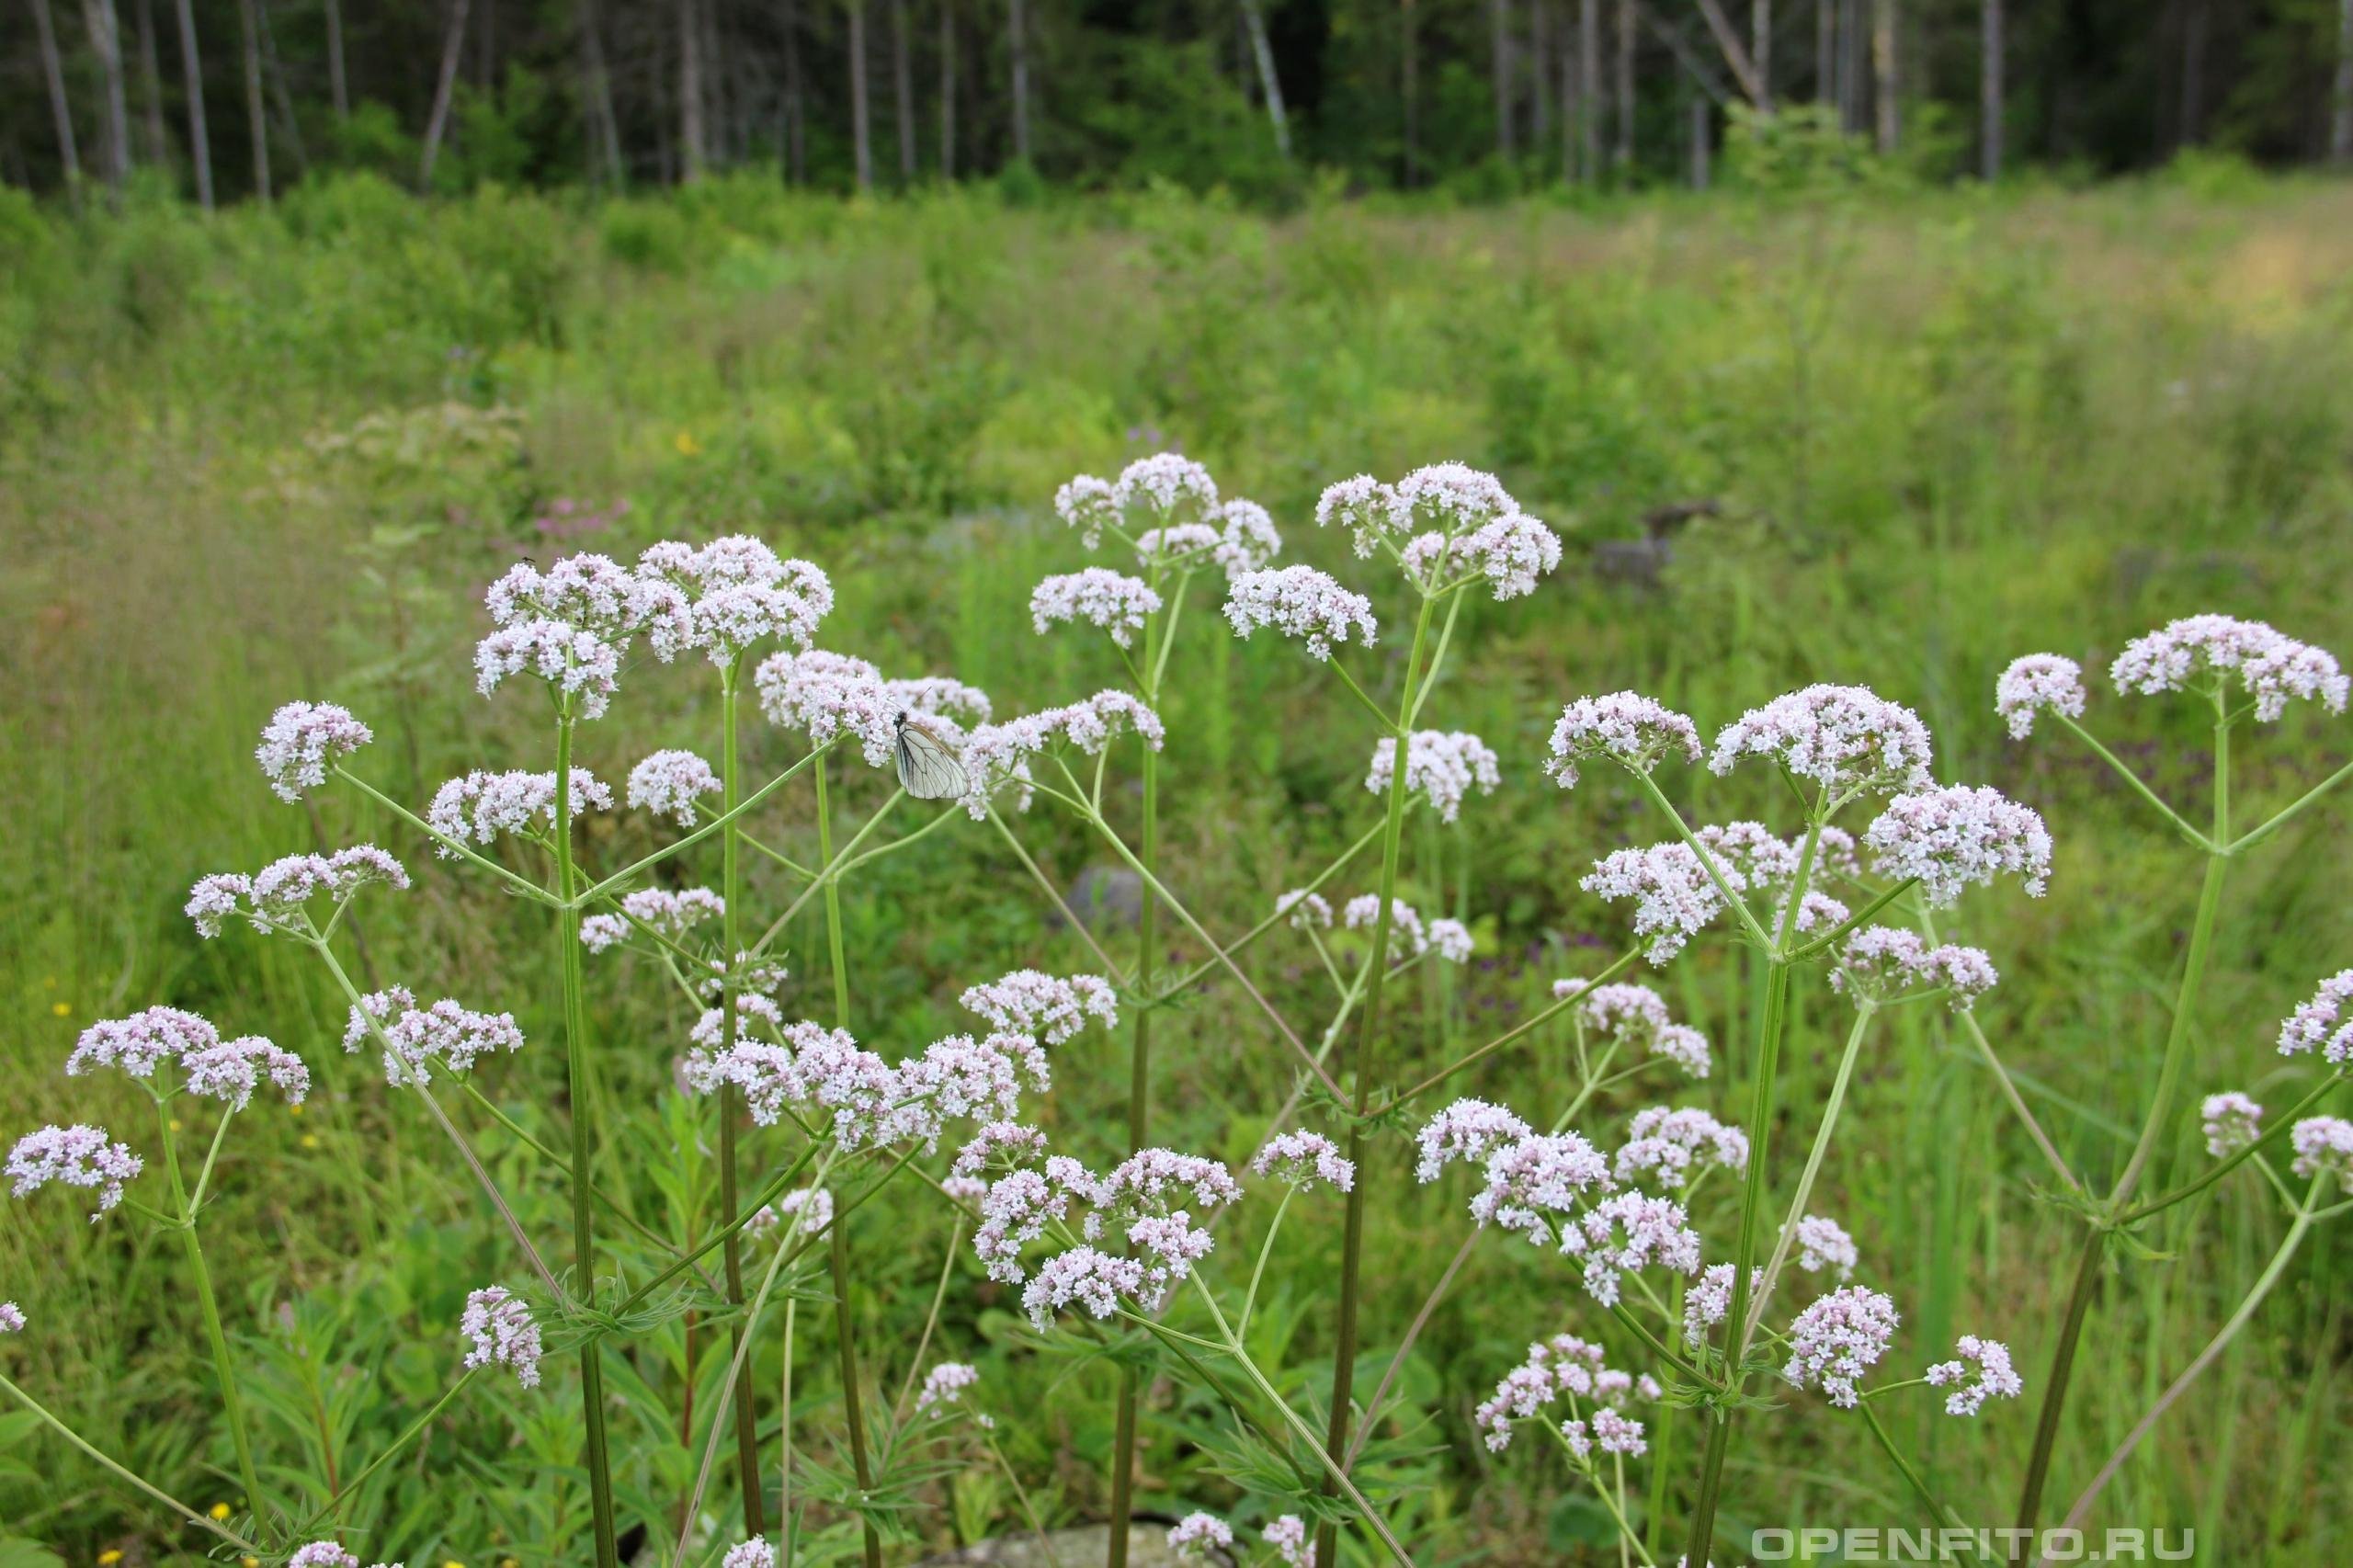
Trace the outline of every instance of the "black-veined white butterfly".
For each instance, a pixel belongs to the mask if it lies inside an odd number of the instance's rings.
[[[947,800],[961,797],[970,791],[967,778],[953,748],[943,738],[903,710],[896,717],[894,755],[900,785],[909,795],[919,800]]]

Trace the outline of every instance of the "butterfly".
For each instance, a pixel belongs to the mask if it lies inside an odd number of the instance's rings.
[[[896,717],[894,754],[899,784],[910,795],[918,800],[949,800],[969,793],[968,778],[952,747],[942,737],[902,710]]]

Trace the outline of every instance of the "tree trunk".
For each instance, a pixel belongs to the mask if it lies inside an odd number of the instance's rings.
[[[1981,124],[1981,175],[1989,183],[2000,179],[2004,148],[2004,25],[2003,0],[1982,0]]]
[[[699,180],[707,161],[704,122],[703,44],[696,0],[677,0],[676,10],[680,53],[678,86],[682,184]]]
[[[1816,21],[1814,99],[1817,106],[1834,108],[1837,101],[1836,87],[1836,70],[1837,0],[1817,0]]]
[[[1497,155],[1508,161],[1514,153],[1513,97],[1513,72],[1510,0],[1490,0],[1491,89]]]
[[[850,80],[856,187],[862,192],[871,189],[872,175],[867,50],[865,33],[865,0],[847,0],[847,64]]]
[[[1540,164],[1545,155],[1551,140],[1551,104],[1552,0],[1531,0],[1529,14],[1529,116],[1528,151]]]
[[[1850,133],[1858,133],[1863,129],[1865,31],[1862,8],[1866,0],[1839,0],[1841,6],[1839,61],[1841,119],[1842,129]]]
[[[262,73],[258,19],[255,8],[257,0],[240,0],[239,7],[245,106],[256,196],[265,205],[272,199],[269,153]]]
[[[1581,89],[1579,77],[1582,49],[1567,17],[1563,16],[1563,34],[1560,41],[1558,91],[1561,171],[1563,180],[1574,185],[1581,178],[1579,153],[1582,123],[1589,111]]]
[[[1635,105],[1633,83],[1636,34],[1635,0],[1620,0],[1616,45],[1616,85],[1617,138],[1614,161],[1621,177],[1631,173],[1633,160]]]
[[[1752,16],[1751,62],[1756,74],[1756,90],[1759,108],[1769,110],[1772,99],[1771,67],[1773,31],[1772,0],[1753,0]]]
[[[436,91],[425,135],[420,162],[419,187],[429,188],[434,167],[447,127],[455,83],[461,59],[471,0],[453,0],[438,75]]]
[[[624,181],[610,77],[605,58],[600,16],[595,0],[581,0],[579,14],[583,63],[583,97],[589,124],[591,177],[599,177],[609,187],[618,188]]]
[[[1882,156],[1896,151],[1900,128],[1897,71],[1896,0],[1874,0],[1874,19],[1872,41],[1873,85],[1877,146]]]
[[[103,98],[103,175],[110,187],[119,193],[131,164],[126,88],[118,16],[113,0],[84,0],[84,13],[93,52],[99,68]]]
[[[1027,46],[1026,0],[1008,0],[1008,42],[1013,105],[1013,136],[1016,159],[1028,162],[1032,154],[1029,108],[1029,86]]]
[[[1710,105],[1705,94],[1694,91],[1690,96],[1689,112],[1690,129],[1690,180],[1693,190],[1706,191],[1711,186],[1711,121]]]
[[[1260,0],[1242,0],[1242,12],[1277,150],[1284,159],[1289,160],[1291,150],[1284,103]]]
[[[255,0],[266,75],[278,109],[281,132],[293,158],[298,180],[307,173],[307,153],[276,47],[269,15],[267,0]]]
[[[347,122],[349,116],[349,100],[342,24],[340,0],[324,0],[324,11],[332,108],[338,124]]]
[[[805,97],[801,51],[800,0],[785,0],[783,11],[784,85],[784,111],[787,157],[786,165],[788,180],[796,186],[806,183]]]
[[[902,186],[913,186],[916,172],[915,121],[913,95],[911,45],[905,0],[892,0],[893,93]]]
[[[2207,0],[2191,0],[2184,28],[2180,138],[2182,144],[2194,145],[2202,141],[2205,51],[2209,16]],[[2353,102],[2353,79],[2348,79],[2347,64],[2347,35],[2353,32],[2353,8],[2340,3],[2340,61],[2337,78],[2337,127],[2344,127],[2347,102]],[[2332,142],[2333,154],[2341,159],[2353,153],[2334,153],[2346,135],[2341,129]]]
[[[214,197],[204,104],[201,62],[192,14],[192,0],[176,0],[176,12],[183,62],[190,153],[200,209],[209,214],[214,209]]]
[[[153,24],[152,0],[136,0],[134,15],[140,62],[143,138],[148,162],[160,167],[167,165],[170,153],[164,116],[158,52]]]
[[[944,183],[954,179],[956,143],[956,40],[952,0],[938,0],[939,18],[938,51],[940,69],[938,94],[939,136],[939,176]]]
[[[49,0],[31,0],[40,57],[59,148],[62,170],[68,189],[77,205],[80,199],[81,168],[69,101]]]
[[[1399,0],[1401,100],[1403,142],[1402,153],[1402,183],[1409,189],[1420,183],[1420,132],[1418,33],[1415,0]]]
[[[2339,0],[2337,60],[2334,81],[2334,108],[2331,140],[2331,160],[2340,163],[2353,162],[2353,0]]]
[[[1598,177],[1599,165],[1599,119],[1601,97],[1599,0],[1581,0],[1578,51],[1580,79],[1578,97],[1581,149],[1580,177],[1589,183]]]

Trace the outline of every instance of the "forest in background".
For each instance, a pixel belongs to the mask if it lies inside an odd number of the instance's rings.
[[[792,184],[838,191],[980,178],[1098,188],[1163,179],[1280,205],[1320,180],[1346,189],[1426,188],[1486,200],[1552,186],[1708,185],[1725,139],[1744,122],[1787,122],[1930,180],[2040,168],[2074,180],[2150,167],[2196,147],[2274,165],[2353,161],[2353,0],[2065,0],[2014,8],[2002,0],[12,0],[0,10],[0,180],[51,194],[147,180],[206,205],[282,193],[314,172],[364,170],[415,187],[687,184],[722,168],[760,167]]]

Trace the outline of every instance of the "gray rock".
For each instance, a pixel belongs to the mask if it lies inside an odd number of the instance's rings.
[[[1043,1540],[1028,1531],[986,1541],[956,1551],[921,1559],[915,1568],[1096,1568],[1107,1560],[1109,1527],[1098,1525],[1050,1532]],[[1139,1519],[1131,1531],[1128,1561],[1131,1568],[1176,1568],[1178,1560],[1165,1543],[1166,1526]]]
[[[1128,867],[1099,863],[1084,869],[1064,897],[1074,914],[1091,930],[1135,926],[1140,921],[1144,892],[1141,877]],[[1061,921],[1060,911],[1052,911],[1051,917],[1057,925]]]

